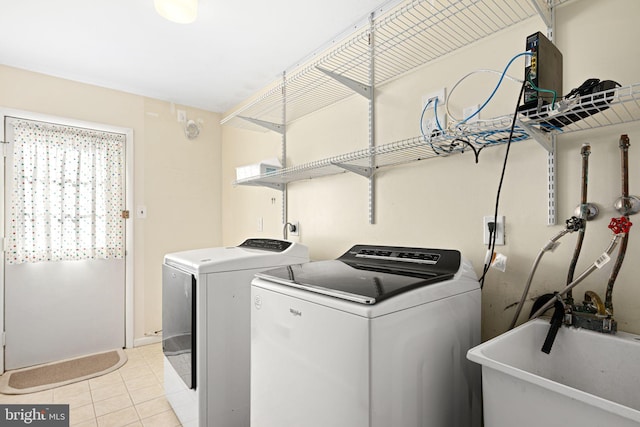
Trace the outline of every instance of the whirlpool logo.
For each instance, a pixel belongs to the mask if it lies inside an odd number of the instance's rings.
[[[294,317],[297,316],[301,317],[302,316],[302,312],[293,308],[290,308],[289,310],[290,312]]]

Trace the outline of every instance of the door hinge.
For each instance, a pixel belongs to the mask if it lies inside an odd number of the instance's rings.
[[[2,346],[5,347],[6,345],[6,332],[3,332],[2,335]]]
[[[123,210],[121,215],[123,219],[129,219],[130,217],[130,211],[128,210]]]

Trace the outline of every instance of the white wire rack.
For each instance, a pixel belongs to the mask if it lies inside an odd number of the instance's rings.
[[[320,70],[325,70],[363,84],[369,82],[369,73],[373,54],[374,68],[374,85],[379,86],[420,66],[538,14],[540,8],[550,8],[545,0],[457,0],[411,0],[402,3],[387,13],[372,17],[371,25],[361,27],[343,41],[294,70],[287,71],[282,82],[222,119],[220,123],[255,129],[254,125],[242,118],[249,118],[282,125],[283,87],[286,86],[286,121],[291,122],[352,95],[353,91]],[[555,0],[556,5],[566,0]],[[370,49],[371,42],[374,48]]]
[[[363,149],[292,167],[285,168],[273,173],[235,181],[236,185],[255,185],[282,188],[286,183],[342,173],[348,171],[371,177],[380,169],[433,158],[460,154],[466,151],[476,150],[505,144],[508,140],[512,117],[501,117],[493,120],[465,125],[465,129],[454,129],[443,134],[434,135],[429,139],[417,137],[378,146],[371,149]],[[520,112],[513,141],[517,142],[531,139],[535,133],[536,139],[541,138],[632,122],[640,120],[640,82],[631,85],[579,97],[562,106],[562,111],[545,106],[539,110],[534,109]]]

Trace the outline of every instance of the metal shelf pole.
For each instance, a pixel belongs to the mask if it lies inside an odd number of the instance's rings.
[[[284,70],[282,77],[283,82],[282,87],[282,133],[281,154],[282,158],[281,163],[283,168],[287,168],[287,137],[286,133],[287,113],[286,73]],[[281,217],[283,226],[288,222],[288,187],[286,183],[282,186],[282,205],[281,207],[282,213]]]
[[[369,78],[370,96],[368,101],[369,107],[369,148],[371,155],[369,164],[371,172],[369,178],[369,224],[375,224],[375,167],[376,159],[374,154],[375,150],[375,102],[374,91],[375,69],[374,16],[373,12],[370,16],[369,55],[370,60],[369,69]]]

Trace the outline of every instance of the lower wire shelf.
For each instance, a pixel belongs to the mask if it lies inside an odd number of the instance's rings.
[[[502,145],[508,142],[513,116],[503,116],[491,120],[467,124],[433,134],[427,138],[421,136],[382,145],[369,149],[363,149],[324,159],[281,169],[275,172],[235,181],[233,185],[250,185],[282,189],[287,183],[333,175],[350,171],[370,178],[380,169],[434,158],[460,154],[470,150],[477,152],[483,148]],[[562,101],[552,109],[548,104],[539,108],[519,112],[511,142],[518,142],[534,139],[549,151],[551,146],[548,142],[552,135],[560,135],[640,120],[640,83],[634,84]]]

